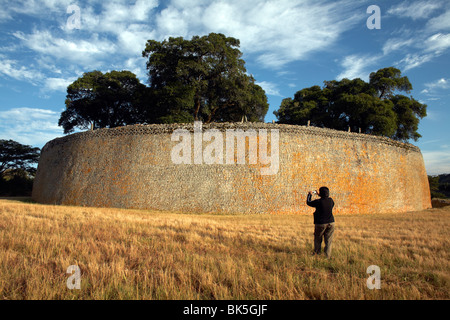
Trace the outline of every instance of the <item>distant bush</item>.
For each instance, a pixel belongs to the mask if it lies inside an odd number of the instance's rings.
[[[448,196],[450,192],[450,183],[446,182],[442,182],[447,180],[446,179],[450,178],[450,175],[437,175],[435,176],[428,176],[429,183],[430,187],[431,199],[435,198],[444,199],[448,198]]]
[[[0,179],[0,196],[31,196],[34,178],[33,176],[29,175],[26,171],[20,170],[15,170],[14,172],[6,173]]]

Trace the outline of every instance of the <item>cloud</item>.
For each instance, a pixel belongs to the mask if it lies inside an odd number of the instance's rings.
[[[323,2],[319,3],[307,0],[253,1],[230,0],[226,1],[215,0],[217,1],[194,1],[186,7],[186,1],[173,1],[156,17],[157,25],[157,33],[164,37],[177,35],[185,37],[189,37],[195,34],[206,34],[210,32],[219,32],[240,39],[242,52],[256,55],[258,62],[264,67],[274,69],[279,68],[290,62],[305,59],[313,53],[319,51],[326,50],[334,45],[342,33],[351,28],[361,17],[352,16],[350,8],[355,6],[351,1]]]
[[[0,10],[0,23],[3,22],[7,21],[12,19],[12,18],[8,12],[4,10]]]
[[[431,31],[440,31],[449,30],[450,28],[450,10],[447,9],[445,12],[437,17],[430,19],[427,23],[427,29]]]
[[[43,78],[44,76],[41,72],[29,67],[24,66],[20,66],[19,62],[15,60],[7,59],[0,55],[0,63],[2,67],[0,69],[0,75],[7,76],[16,80],[23,81],[27,81],[35,85],[37,81]]]
[[[139,25],[142,29],[150,25],[153,19],[152,15],[153,11],[152,10],[158,6],[158,1],[154,0],[138,0],[132,5],[127,1],[112,0],[107,2],[103,1],[95,1],[88,6],[80,6],[81,30],[91,32],[112,34],[113,35],[118,35],[132,25]],[[147,28],[147,32],[151,32],[151,28]]]
[[[62,128],[57,125],[60,114],[52,110],[31,108],[14,108],[8,110],[0,111],[0,139],[11,139],[23,144],[41,147],[48,141],[64,134]]]
[[[387,12],[387,14],[392,15],[410,18],[414,20],[422,19],[426,19],[434,12],[442,7],[442,2],[438,1],[430,1],[417,1],[413,2],[409,1],[405,1],[397,5],[390,8]]]
[[[346,78],[351,79],[360,78],[365,81],[368,81],[370,73],[374,71],[373,68],[376,64],[381,58],[381,56],[360,55],[354,54],[355,55],[345,56],[340,65],[345,69],[337,76],[337,80],[342,80],[340,79]]]
[[[432,91],[430,90],[446,89],[450,89],[450,79],[448,79],[442,78],[430,83],[426,83],[425,85],[427,92]]]
[[[417,39],[415,39],[392,38],[387,40],[382,49],[384,55],[387,55],[395,51],[401,50],[402,49],[406,47],[409,47],[415,44],[416,40]]]
[[[67,79],[61,78],[46,78],[44,82],[45,82],[44,91],[61,91],[65,92],[68,86],[76,80],[78,78],[71,78]]]
[[[117,35],[118,49],[123,55],[130,56],[141,57],[142,52],[145,47],[147,40],[155,38],[156,34],[152,31],[148,30],[148,27],[137,24],[132,24],[124,29]]]
[[[416,68],[446,53],[450,47],[450,34],[444,32],[450,28],[450,6],[444,6],[444,2],[440,1],[417,1],[413,2],[405,1],[398,5],[391,7],[387,12],[391,15],[410,18],[414,20],[424,19],[429,19],[426,23],[425,27],[421,28],[422,32],[418,33],[414,32],[410,29],[402,29],[403,37],[399,37],[388,39],[383,46],[383,54],[386,56],[395,52],[398,56],[398,51],[406,54],[403,58],[395,63],[405,72],[411,69]],[[439,13],[436,17],[430,18],[434,14]]]
[[[256,82],[257,86],[258,85],[264,90],[267,95],[277,96],[281,96],[281,95],[277,86],[277,84],[271,82],[265,81],[261,81],[263,82]]]
[[[19,66],[19,62],[14,60],[6,59],[0,54],[0,64],[3,66],[0,69],[0,76],[6,76],[14,79],[20,81],[24,81],[32,84],[32,85],[40,87],[41,92],[45,93],[51,91],[65,91],[70,83],[76,80],[76,77],[70,77],[66,78],[58,77],[47,77],[46,74],[34,67]],[[53,66],[46,65],[46,67],[53,70],[57,73],[61,74],[61,71],[57,69]],[[38,63],[41,68],[44,62]]]
[[[427,62],[431,61],[435,56],[434,54],[429,54],[411,53],[406,55],[403,59],[395,63],[404,71],[402,72],[404,72],[414,68],[418,67]]]
[[[432,52],[437,55],[439,55],[443,53],[449,48],[450,48],[450,34],[446,34],[438,33],[431,36],[427,39],[425,40],[424,45],[426,49],[424,50],[427,52]]]
[[[9,35],[11,41],[3,46],[15,49],[8,51],[8,57],[3,57],[3,69],[0,74],[19,80],[42,86],[42,91],[60,91],[69,83],[69,79],[95,69],[106,70],[128,68],[141,79],[147,79],[145,61],[140,55],[148,39],[162,40],[170,36],[181,36],[189,38],[194,35],[201,35],[213,32],[219,32],[240,39],[241,51],[255,59],[260,66],[278,71],[290,62],[307,59],[313,53],[328,50],[334,46],[342,33],[352,28],[365,15],[355,15],[355,3],[349,0],[316,2],[311,0],[244,1],[236,0],[173,0],[165,2],[157,12],[158,0],[138,0],[131,4],[127,1],[115,0],[106,2],[98,0],[74,3],[80,7],[81,29],[68,30],[66,21],[71,15],[66,8],[74,2],[70,0],[25,0],[23,1],[8,1],[1,16],[0,21],[22,15],[39,18],[43,24],[34,25],[32,30],[12,31]],[[268,83],[266,87],[267,94],[279,95],[278,89]],[[11,57],[20,51],[19,57]]]
[[[116,50],[116,45],[109,40],[99,38],[98,34],[93,34],[89,40],[81,39],[76,39],[68,40],[55,36],[47,30],[43,31],[35,31],[32,33],[27,35],[22,32],[15,32],[14,36],[22,41],[25,46],[39,54],[49,55],[56,59],[79,64],[86,66],[95,66],[99,65],[99,62],[106,57],[113,55]]]
[[[450,34],[437,33],[429,35],[425,32],[423,35],[405,39],[397,38],[388,39],[383,46],[383,55],[387,56],[397,51],[403,52],[407,52],[403,58],[394,64],[398,65],[403,71],[407,71],[411,69],[416,68],[432,60],[445,53],[450,47]],[[416,52],[410,52],[414,50]]]
[[[428,175],[435,175],[447,173],[450,173],[450,148],[441,147],[440,149],[432,151],[423,151],[422,149],[422,153],[424,160],[426,169]]]
[[[5,0],[7,1],[3,1],[2,10],[7,11],[10,16],[17,14],[22,14],[32,16],[46,17],[50,18],[51,17],[55,18],[54,12],[65,12],[66,8],[74,1],[72,0],[9,0],[11,1]]]

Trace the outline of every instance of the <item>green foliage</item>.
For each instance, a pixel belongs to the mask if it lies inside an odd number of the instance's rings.
[[[34,178],[26,171],[22,169],[20,169],[13,171],[7,170],[4,174],[0,179],[0,196],[31,196]]]
[[[393,95],[395,90],[401,91],[409,93],[412,89],[412,86],[409,80],[406,76],[401,77],[401,70],[391,67],[388,68],[384,68],[370,74],[370,86],[375,89],[380,99],[391,98]]]
[[[83,129],[88,129],[91,125],[95,128],[114,127],[144,122],[146,113],[143,107],[149,98],[145,85],[141,84],[135,75],[129,71],[114,71],[104,74],[99,71],[92,71],[84,74],[67,88],[66,105],[66,110],[62,112],[58,124],[64,128],[64,133],[72,133],[76,127]]]
[[[40,152],[39,148],[31,147],[33,146],[24,145],[12,140],[0,140],[0,176],[4,175],[6,171],[13,172],[18,170],[22,170],[26,172],[31,175],[34,175],[36,170],[34,165],[39,161]]]
[[[395,95],[390,99],[394,104],[394,111],[397,117],[397,130],[394,136],[394,139],[399,140],[407,140],[412,138],[415,142],[422,136],[417,132],[419,123],[419,118],[422,119],[427,115],[426,110],[427,106],[419,102],[411,97],[409,98],[403,95]]]
[[[226,37],[222,34],[211,33],[204,37],[195,36],[190,40],[183,39],[182,37],[170,38],[161,42],[149,40],[143,53],[144,57],[148,58],[147,65],[149,76],[149,82],[155,96],[157,103],[156,121],[165,122],[183,122],[197,120],[201,120],[205,122],[239,121],[245,116],[251,121],[262,121],[268,109],[267,97],[261,87],[255,84],[254,77],[246,75],[245,62],[241,58],[242,54],[239,48],[239,40],[231,37]]]
[[[283,100],[278,111],[274,111],[279,123],[296,124],[306,124],[308,120],[314,126],[331,128],[339,130],[345,130],[349,128],[357,133],[360,129],[362,133],[386,136],[396,140],[405,141],[412,139],[416,140],[422,136],[417,132],[419,119],[426,116],[426,105],[420,103],[411,97],[395,94],[396,90],[409,92],[413,88],[407,77],[401,77],[401,71],[392,67],[379,70],[371,75],[369,84],[360,79],[343,79],[339,81],[325,81],[323,88],[316,86],[300,90],[295,94],[294,99],[288,98]]]
[[[64,128],[64,133],[72,133],[76,127],[80,129],[114,127],[139,123],[158,123],[191,122],[198,119],[207,122],[241,121],[244,117],[250,121],[263,121],[268,109],[267,98],[263,89],[255,83],[255,78],[246,74],[245,63],[241,58],[242,54],[239,48],[239,40],[219,34],[212,33],[204,37],[194,36],[190,41],[179,37],[162,41],[148,40],[142,55],[148,59],[147,66],[150,83],[150,87],[141,84],[135,75],[128,71],[114,71],[104,74],[99,71],[88,72],[67,87],[66,110],[62,112],[58,124]]]
[[[31,194],[33,180],[36,170],[35,165],[39,161],[40,152],[39,148],[35,148],[27,145],[23,145],[13,140],[0,140],[0,195],[6,196],[27,195]]]
[[[428,179],[430,187],[431,198],[435,198],[444,199],[449,197],[450,193],[450,184],[448,181],[450,177],[450,174],[444,174],[442,175],[428,176]]]

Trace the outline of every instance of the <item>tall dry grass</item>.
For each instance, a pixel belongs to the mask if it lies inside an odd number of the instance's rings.
[[[313,230],[312,216],[199,215],[149,211],[89,208],[42,205],[9,200],[0,200],[0,298],[5,299],[449,299],[449,221],[450,207],[419,212],[396,214],[336,216],[336,229],[332,260],[311,255]],[[368,290],[366,268],[371,265],[378,265],[381,270],[381,290]],[[81,290],[69,290],[65,283],[70,276],[66,271],[70,265],[77,265],[81,270]]]

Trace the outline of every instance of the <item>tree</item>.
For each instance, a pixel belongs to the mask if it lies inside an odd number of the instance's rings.
[[[231,37],[226,37],[222,34],[211,33],[204,37],[194,36],[190,41],[181,37],[173,38],[160,42],[153,40],[148,40],[143,56],[148,58],[147,65],[150,86],[156,96],[158,117],[161,122],[168,122],[201,120],[205,122],[219,121],[237,121],[245,117],[253,121],[262,121],[268,109],[267,97],[261,87],[256,84],[254,78],[246,74],[245,63],[241,58],[242,54],[239,49],[239,40]]]
[[[394,105],[393,109],[397,117],[397,131],[395,132],[394,139],[399,140],[405,141],[412,138],[415,142],[422,136],[417,132],[419,124],[419,118],[422,119],[427,115],[426,110],[427,106],[419,102],[410,96],[410,98],[403,95],[394,95],[390,100]]]
[[[30,146],[21,144],[15,141],[11,140],[0,140],[0,177],[4,176],[6,172],[12,173],[20,170],[25,171],[30,175],[34,175],[36,171],[35,165],[39,160],[40,153],[40,149]]]
[[[32,187],[34,176],[36,172],[35,164],[38,162],[40,154],[39,148],[35,148],[27,145],[23,145],[13,140],[0,140],[0,195],[8,196],[29,195],[31,194]]]
[[[349,128],[353,131],[370,134],[386,136],[396,140],[405,141],[412,139],[416,141],[422,136],[417,132],[420,119],[426,116],[426,105],[420,103],[411,97],[406,97],[395,92],[402,91],[408,92],[413,89],[407,77],[402,77],[400,70],[391,67],[378,70],[371,74],[369,83],[358,78],[351,80],[347,79],[328,81],[324,81],[324,87],[315,86],[300,90],[294,95],[294,99],[288,98],[283,100],[278,111],[274,111],[279,123],[304,124],[309,120],[313,126],[332,128],[339,130],[345,130]]]
[[[400,70],[393,67],[387,67],[389,68],[384,68],[370,74],[370,86],[378,93],[378,98],[383,99],[392,97],[395,90],[407,92],[408,93],[412,90],[412,86],[409,80],[406,76],[402,77]]]
[[[64,133],[70,133],[74,131],[74,128],[87,129],[92,126],[95,129],[109,127],[114,127],[144,122],[147,114],[144,107],[148,99],[149,95],[145,86],[137,79],[136,75],[128,71],[113,71],[104,74],[99,71],[94,71],[85,73],[67,88],[66,105],[66,110],[62,112],[58,124],[64,128]]]
[[[428,176],[428,178],[430,189],[431,198],[439,198],[441,199],[446,198],[446,195],[440,192],[440,176]]]

